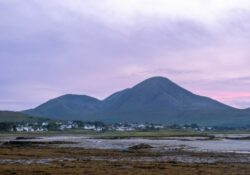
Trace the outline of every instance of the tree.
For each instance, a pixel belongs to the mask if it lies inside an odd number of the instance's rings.
[[[1,123],[0,124],[0,131],[6,131],[4,132],[11,131],[13,128],[14,130],[14,123],[3,122]]]

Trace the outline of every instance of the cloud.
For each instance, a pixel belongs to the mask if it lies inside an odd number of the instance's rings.
[[[197,93],[210,96],[229,104],[240,106],[240,101],[244,98],[244,106],[248,104],[247,96],[234,96],[229,100],[226,96],[230,94],[248,93],[249,86],[247,78],[250,74],[249,68],[250,58],[249,50],[250,44],[250,24],[249,20],[250,14],[250,3],[245,0],[212,0],[208,1],[196,0],[187,1],[145,0],[132,1],[108,0],[99,1],[95,0],[88,1],[82,0],[29,0],[25,1],[11,0],[1,0],[0,5],[0,85],[1,109],[12,109],[19,110],[37,105],[53,97],[67,93],[89,94],[100,98],[104,98],[117,90],[132,86],[142,80],[151,76],[159,75],[168,77],[179,84]]]
[[[92,16],[103,19],[106,22],[114,22],[129,23],[139,16],[144,17],[156,16],[157,17],[170,18],[174,19],[178,18],[193,19],[198,20],[204,22],[214,22],[219,18],[224,17],[225,13],[235,9],[243,9],[250,10],[250,5],[249,1],[245,0],[211,0],[207,1],[199,0],[191,0],[187,1],[179,0],[172,1],[166,0],[139,0],[135,1],[131,0],[124,1],[114,0],[105,0],[101,1],[95,0],[89,1],[77,0],[73,1],[69,0],[60,0],[46,1],[39,1],[37,0],[36,3],[43,4],[46,8],[50,7],[50,10],[54,12],[53,15],[56,16],[55,13],[60,8],[66,9],[71,12],[80,15],[88,16]]]

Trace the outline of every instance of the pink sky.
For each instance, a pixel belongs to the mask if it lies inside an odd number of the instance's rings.
[[[240,108],[250,107],[250,55],[249,51],[250,45],[250,2],[245,0],[192,0],[188,1],[178,0],[174,1],[166,0],[128,0],[124,1],[110,0],[99,1],[95,0],[28,0],[24,1],[14,0],[0,0],[0,110],[20,110],[34,107],[49,99],[68,93],[90,95],[102,99],[117,91],[134,85],[147,78],[154,76],[165,76],[180,85],[197,94],[211,97],[230,105]]]

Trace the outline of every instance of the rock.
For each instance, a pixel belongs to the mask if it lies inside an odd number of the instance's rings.
[[[130,150],[136,150],[147,149],[154,148],[152,146],[147,144],[142,143],[140,144],[129,147]]]

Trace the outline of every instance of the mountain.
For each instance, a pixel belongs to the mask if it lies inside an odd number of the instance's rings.
[[[36,121],[40,119],[38,118],[31,117],[30,115],[29,115],[17,112],[5,111],[0,111],[0,122],[15,122],[30,121]]]
[[[99,106],[100,101],[98,99],[91,97],[83,95],[79,95],[67,94],[51,100],[43,104],[32,110],[24,111],[24,113],[36,116],[44,116],[49,117],[55,119],[67,120],[82,119],[79,117],[90,115],[94,112],[99,110]]]
[[[146,110],[150,111],[152,110],[164,111],[169,110],[173,111],[180,110],[187,110],[204,109],[202,108],[209,109],[232,109],[232,108],[209,98],[196,95],[184,89],[168,79],[161,77],[155,77],[146,80],[135,86],[133,88],[124,90],[113,95],[104,100],[104,101],[117,110],[128,111],[128,109],[134,111],[142,110]]]
[[[202,125],[213,125],[238,126],[248,124],[250,124],[250,112],[237,109],[226,105],[210,98],[197,95],[179,86],[167,78],[161,77],[153,77],[142,82],[133,87],[115,93],[103,100],[99,100],[93,97],[76,95],[65,95],[49,101],[41,105],[34,109],[24,111],[24,113],[38,116],[49,117],[55,119],[80,120],[97,120],[107,122],[148,122],[170,124],[179,124],[196,123]]]

